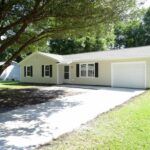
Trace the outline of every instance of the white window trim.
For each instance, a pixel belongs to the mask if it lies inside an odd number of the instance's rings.
[[[44,78],[53,78],[49,76],[51,75],[49,74],[47,77],[45,72],[47,70],[45,69],[47,65],[48,66],[53,65],[51,64],[44,64]],[[50,69],[49,72],[50,73]]]
[[[46,66],[50,66],[51,65],[44,65],[44,77],[48,77],[49,79],[50,75],[50,67],[49,68],[49,75],[46,75]]]
[[[88,76],[90,79],[91,77],[93,78],[94,77],[95,78],[95,63],[88,63],[87,67],[90,64],[94,65],[94,73],[93,76]],[[88,75],[88,72],[89,70],[87,69],[87,75]],[[87,68],[88,68],[88,67]]]
[[[32,66],[26,66],[26,77],[31,77],[31,69],[30,71],[30,75],[28,75],[27,71],[28,73],[27,69],[28,70],[27,68]]]
[[[95,78],[95,63],[91,62],[93,63],[88,62],[90,63],[80,63],[79,66],[79,77],[82,78]],[[94,66],[94,76],[88,76],[88,64],[93,64]],[[82,64],[86,64],[86,76],[81,76],[81,66]]]

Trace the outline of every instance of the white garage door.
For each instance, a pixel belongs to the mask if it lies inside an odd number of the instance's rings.
[[[120,87],[137,88],[146,88],[146,63],[144,62],[125,62],[123,63],[112,63],[111,68],[112,66],[111,75],[112,87]]]

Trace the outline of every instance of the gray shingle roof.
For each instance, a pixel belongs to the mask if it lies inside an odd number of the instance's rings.
[[[51,53],[47,53],[39,52],[40,54],[54,59],[60,62],[63,62],[64,59],[62,55],[53,54]]]
[[[122,59],[137,58],[141,58],[150,57],[150,46],[145,46],[143,47],[129,48],[125,49],[113,50],[101,51],[95,52],[83,53],[67,55],[59,55],[47,53],[40,53],[43,55],[53,58],[57,60],[61,63],[68,63],[81,61],[85,61],[102,60],[109,60]]]

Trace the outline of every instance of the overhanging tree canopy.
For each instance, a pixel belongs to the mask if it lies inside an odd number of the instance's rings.
[[[0,54],[7,50],[6,49],[11,47],[15,49],[15,51],[10,59],[5,63],[8,64],[13,59],[22,51],[30,45],[38,41],[45,39],[49,37],[53,37],[60,36],[68,34],[76,34],[80,32],[89,32],[94,31],[101,30],[102,26],[108,25],[108,28],[110,24],[119,18],[122,18],[129,13],[130,8],[135,5],[135,0],[125,0],[127,1],[121,0],[21,0],[23,1],[17,0],[0,0]]]

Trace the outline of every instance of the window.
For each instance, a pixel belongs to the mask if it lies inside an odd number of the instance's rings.
[[[42,77],[45,77],[43,76],[48,77],[52,77],[52,65],[42,65]]]
[[[69,66],[64,66],[64,79],[69,79]]]
[[[24,66],[24,77],[28,76],[31,77],[32,77],[33,73],[32,66]]]
[[[50,76],[50,66],[49,65],[45,65],[45,76]]]
[[[95,77],[95,64],[80,64],[80,76],[83,77]]]
[[[94,77],[95,75],[95,68],[94,64],[88,64],[88,77]]]
[[[81,67],[81,72],[80,73],[81,77],[86,77],[86,72],[87,68],[86,70],[86,64],[81,64],[80,69]]]
[[[27,66],[27,76],[31,76],[31,66]]]

